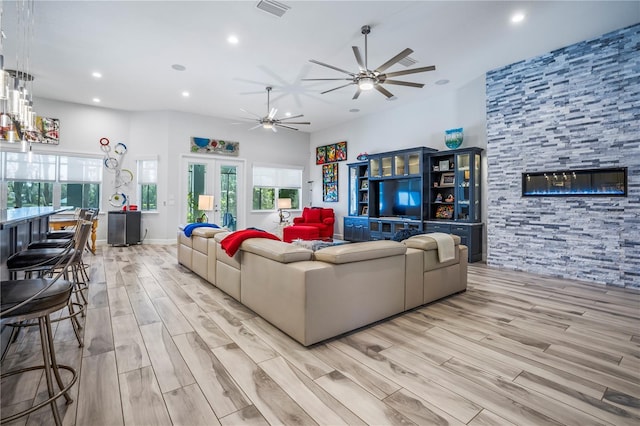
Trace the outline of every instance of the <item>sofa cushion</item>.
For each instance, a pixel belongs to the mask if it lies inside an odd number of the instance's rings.
[[[426,251],[429,250],[437,250],[437,245],[436,240],[428,236],[428,234],[421,234],[409,238],[403,241],[403,244],[411,248],[421,249]],[[452,237],[456,246],[460,244],[461,240],[459,236],[451,234]]]
[[[372,241],[337,245],[318,250],[314,254],[315,260],[336,264],[348,263],[374,259],[399,255],[404,255],[406,251],[406,246],[397,242],[384,240]]]
[[[192,231],[192,236],[196,236],[206,238],[213,238],[217,233],[224,232],[228,232],[228,230],[223,228],[209,228],[203,227],[201,228],[197,228]]]
[[[308,249],[279,241],[267,239],[258,239],[255,238],[244,241],[240,247],[242,251],[250,252],[281,263],[288,263],[311,260],[313,255],[312,251]]]

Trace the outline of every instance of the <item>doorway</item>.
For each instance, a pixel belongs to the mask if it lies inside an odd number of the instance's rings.
[[[183,157],[182,166],[184,182],[181,186],[181,206],[180,221],[184,223],[205,222],[214,223],[220,226],[225,226],[231,230],[236,230],[244,224],[243,204],[244,196],[244,161],[222,158],[211,158],[193,155]],[[213,201],[212,205],[207,205],[207,197],[200,196],[213,196]]]

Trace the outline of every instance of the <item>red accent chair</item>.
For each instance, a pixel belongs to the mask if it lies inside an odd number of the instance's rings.
[[[333,208],[311,208],[305,207],[302,212],[302,216],[293,218],[293,223],[292,227],[300,226],[310,226],[318,228],[320,239],[333,239],[335,218]]]

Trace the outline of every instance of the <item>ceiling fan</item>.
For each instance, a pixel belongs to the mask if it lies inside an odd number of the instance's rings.
[[[359,67],[359,71],[355,73],[350,72],[316,60],[311,59],[310,62],[342,72],[349,75],[349,78],[301,79],[307,81],[346,80],[350,82],[346,84],[320,93],[324,94],[353,84],[357,85],[357,89],[352,99],[357,99],[362,91],[375,89],[384,95],[388,98],[395,96],[381,85],[386,84],[391,84],[422,88],[424,84],[389,79],[389,78],[398,76],[435,70],[435,66],[430,66],[399,71],[388,73],[384,73],[384,71],[412,53],[412,49],[407,48],[383,64],[372,70],[368,68],[367,36],[371,30],[370,25],[365,25],[361,27],[361,32],[365,38],[364,62],[358,46],[352,46],[355,57]]]
[[[273,87],[266,87],[268,100],[267,107],[267,115],[263,117],[243,109],[240,111],[256,116],[258,124],[248,130],[253,130],[260,127],[273,130],[273,132],[277,132],[277,127],[281,127],[297,131],[298,129],[290,126],[291,124],[302,125],[310,125],[310,122],[298,122],[286,121],[293,119],[303,117],[303,114],[283,118],[277,119],[275,116],[277,112],[277,108],[270,108],[270,92]]]

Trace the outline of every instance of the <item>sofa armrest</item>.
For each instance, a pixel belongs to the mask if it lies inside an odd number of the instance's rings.
[[[305,221],[303,217],[294,217],[293,219],[293,223],[296,224],[300,224],[305,223]]]
[[[324,218],[322,222],[326,225],[333,225],[335,221],[335,219],[333,218]]]

